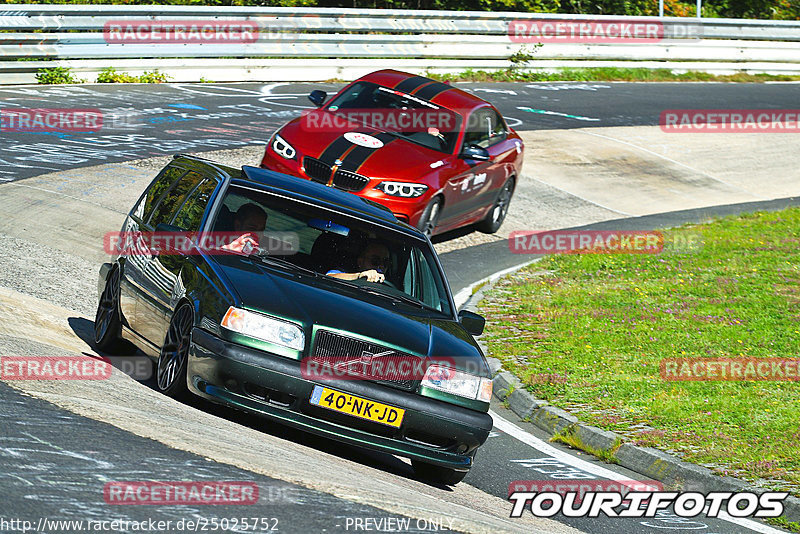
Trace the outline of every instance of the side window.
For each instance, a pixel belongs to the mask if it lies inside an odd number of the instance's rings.
[[[191,231],[198,230],[210,198],[217,185],[216,180],[209,178],[205,178],[190,194],[182,205],[173,219],[172,224],[184,230]]]
[[[198,185],[203,178],[200,174],[190,171],[178,180],[162,197],[154,209],[149,221],[150,225],[155,228],[158,224],[164,223],[168,223],[191,191]]]
[[[491,130],[489,126],[489,114],[487,108],[483,108],[476,111],[470,116],[468,121],[464,139],[464,146],[477,145],[487,149],[490,144],[490,134]]]
[[[186,170],[175,166],[170,166],[161,171],[161,172],[149,187],[137,206],[132,211],[132,215],[145,222],[149,218],[158,202],[164,194]]]
[[[442,309],[439,292],[429,264],[425,257],[419,250],[415,250],[414,254],[418,275],[418,285],[419,293],[416,297],[429,306],[437,310],[441,311]]]
[[[495,144],[503,140],[507,137],[507,129],[505,123],[502,118],[494,109],[488,108],[483,108],[474,112],[470,117],[464,139],[464,146],[468,146],[474,144],[486,148]]]
[[[507,128],[503,119],[494,109],[489,110],[488,117],[491,124],[489,146],[493,145],[506,139],[507,135]]]

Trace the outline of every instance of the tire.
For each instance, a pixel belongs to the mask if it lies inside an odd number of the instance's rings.
[[[171,319],[166,337],[159,356],[156,368],[156,385],[161,392],[172,398],[183,399],[188,396],[187,379],[187,361],[193,323],[193,309],[187,302],[176,309]]]
[[[120,273],[119,268],[114,268],[108,275],[105,287],[100,297],[96,314],[94,326],[94,339],[95,345],[100,351],[110,354],[117,354],[124,350],[126,345],[120,336],[121,332],[121,324],[119,304],[120,286]]]
[[[468,471],[457,471],[453,469],[437,466],[416,460],[412,459],[412,466],[416,475],[421,479],[428,482],[447,485],[456,485],[464,479]]]
[[[441,213],[441,208],[443,203],[441,197],[435,197],[428,205],[423,212],[417,225],[418,229],[430,238],[432,238]]]
[[[515,188],[515,180],[511,176],[505,183],[496,200],[484,219],[476,224],[476,229],[484,233],[492,234],[498,231],[504,221],[507,214],[509,205]]]

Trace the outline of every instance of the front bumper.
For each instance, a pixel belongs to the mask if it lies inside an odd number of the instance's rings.
[[[487,414],[362,380],[314,382],[301,377],[300,362],[226,341],[197,327],[193,331],[187,371],[189,386],[193,392],[207,399],[255,413],[310,432],[344,442],[441,466],[463,471],[471,468],[476,449],[485,442],[492,427],[492,418]],[[309,404],[314,384],[322,384],[344,392],[405,409],[403,423],[399,429],[337,413]]]

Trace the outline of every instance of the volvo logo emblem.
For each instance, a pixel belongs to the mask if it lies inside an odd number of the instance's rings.
[[[375,359],[390,355],[395,351],[391,350],[378,353],[372,353],[366,350],[361,353],[359,358],[355,358],[344,362],[340,362],[334,365],[334,368],[338,370],[354,372],[363,375],[368,375],[369,367]]]

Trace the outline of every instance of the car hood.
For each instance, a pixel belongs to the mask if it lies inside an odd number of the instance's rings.
[[[358,173],[373,178],[384,178],[418,180],[436,168],[446,165],[449,160],[449,154],[428,148],[396,136],[375,130],[358,123],[339,119],[335,127],[310,129],[312,124],[322,124],[325,117],[334,116],[325,110],[313,110],[286,124],[278,133],[304,156],[312,156],[332,166],[337,159],[341,159],[343,169]],[[362,148],[346,139],[344,135],[350,132],[368,134],[383,141],[383,146],[379,148]],[[442,160],[441,164],[434,163]],[[352,147],[356,148],[347,152]]]
[[[393,346],[410,353],[437,358],[455,357],[457,367],[468,366],[474,373],[477,365],[488,377],[488,367],[476,342],[455,320],[440,317],[423,315],[418,308],[368,294],[356,288],[346,287],[321,275],[317,277],[295,273],[255,260],[234,255],[218,257],[217,263],[237,294],[242,307],[299,323],[303,326],[307,341],[311,340],[314,327],[335,330],[344,335],[348,333],[372,339],[378,344]],[[306,355],[311,347],[306,346]]]

